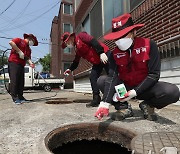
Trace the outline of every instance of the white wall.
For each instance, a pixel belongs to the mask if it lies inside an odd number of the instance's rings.
[[[91,85],[90,84],[89,78],[87,75],[87,77],[74,80],[73,85],[74,83],[74,91],[76,92],[91,93],[92,93]]]
[[[162,60],[161,65],[161,76],[160,81],[163,81],[172,83],[177,85],[180,90],[180,57],[177,58],[173,58],[164,60]],[[176,104],[175,102],[175,105],[180,105],[180,101],[179,100]]]

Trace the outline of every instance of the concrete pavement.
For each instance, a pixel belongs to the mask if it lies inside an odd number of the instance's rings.
[[[0,95],[0,154],[46,154],[50,153],[46,148],[44,143],[44,139],[47,135],[50,132],[56,128],[71,124],[82,123],[87,122],[91,123],[93,122],[98,123],[99,121],[93,116],[97,108],[86,108],[85,103],[56,104],[48,104],[44,103],[48,100],[37,100],[33,102],[27,103],[20,105],[15,105],[8,94]],[[149,132],[166,131],[171,131],[180,132],[180,106],[171,105],[165,108],[160,110],[156,110],[158,117],[158,121],[154,122],[152,121],[144,120],[141,113],[137,102],[131,102],[134,112],[134,117],[126,119],[122,121],[112,121],[111,123],[114,125],[119,126],[137,133],[140,134]],[[82,100],[86,101],[91,99],[92,96],[90,94],[76,93],[71,91],[65,90],[60,91],[45,92],[41,91],[26,91],[24,94],[25,98],[30,99],[36,99],[46,97],[49,99],[53,100],[61,98],[66,98],[70,101],[77,100]],[[113,107],[110,107],[110,113],[115,111]],[[102,119],[107,121],[108,118]]]

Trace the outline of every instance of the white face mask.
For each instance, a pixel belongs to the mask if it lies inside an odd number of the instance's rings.
[[[74,47],[72,44],[69,44],[68,43],[67,48],[71,48],[70,49]]]
[[[129,48],[130,48],[133,42],[132,38],[122,38],[118,40],[114,43],[118,46],[118,47],[120,50],[125,51]]]
[[[35,43],[31,40],[29,40],[29,46],[33,46],[34,44]]]

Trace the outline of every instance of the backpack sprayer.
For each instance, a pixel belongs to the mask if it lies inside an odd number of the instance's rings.
[[[5,76],[4,61],[3,60],[5,56],[5,53],[10,50],[12,49],[5,49],[7,50],[3,51],[2,58],[1,57],[2,65],[0,68],[2,68],[4,80],[4,83],[6,91],[11,95],[9,88],[10,87],[7,87],[5,79],[6,77]],[[26,100],[30,102],[35,101],[47,100],[51,99],[51,98],[56,96],[57,94],[57,92],[55,92],[55,95],[46,97],[44,97],[36,99]],[[41,76],[42,80],[43,78],[45,82],[46,82],[44,78]],[[38,71],[35,70],[35,72],[39,73],[38,72]]]

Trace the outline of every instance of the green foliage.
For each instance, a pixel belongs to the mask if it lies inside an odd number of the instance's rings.
[[[8,63],[8,58],[6,54],[5,53],[4,57],[1,56],[3,56],[3,52],[5,51],[1,50],[0,51],[0,66],[7,65]],[[3,58],[3,59],[2,60],[2,58]]]
[[[40,58],[39,61],[40,64],[42,65],[43,69],[42,71],[45,72],[49,72],[50,71],[50,67],[51,55],[50,54],[46,54],[48,55],[44,56],[44,58]]]

